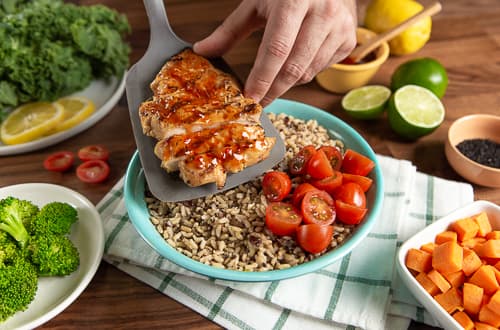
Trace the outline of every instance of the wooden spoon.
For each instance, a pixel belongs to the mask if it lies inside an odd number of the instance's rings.
[[[348,58],[346,62],[350,64],[354,64],[358,62],[365,57],[365,56],[378,47],[385,41],[387,41],[393,38],[413,24],[422,19],[433,15],[437,13],[441,10],[442,6],[439,2],[435,2],[415,15],[404,21],[392,28],[362,44],[355,48],[351,54]]]

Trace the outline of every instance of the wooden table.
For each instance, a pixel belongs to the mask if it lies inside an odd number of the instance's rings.
[[[391,74],[399,64],[412,58],[428,56],[438,59],[447,69],[450,81],[449,87],[443,101],[447,110],[446,119],[439,129],[432,134],[415,142],[405,142],[392,133],[385,119],[367,122],[353,120],[344,114],[340,106],[341,96],[325,92],[314,82],[293,89],[285,94],[284,98],[301,101],[323,109],[337,116],[355,128],[370,144],[377,153],[412,161],[419,171],[452,180],[464,180],[449,167],[444,154],[444,141],[451,122],[459,117],[473,113],[500,114],[500,2],[496,0],[484,0],[480,2],[461,0],[442,0],[443,10],[434,19],[431,41],[416,54],[404,57],[390,58],[371,82],[388,85]],[[44,182],[64,185],[85,195],[96,204],[125,172],[129,160],[136,148],[130,124],[126,100],[123,96],[111,113],[90,129],[70,139],[45,149],[20,155],[0,157],[0,186],[32,182]],[[94,329],[117,328],[149,329],[156,328],[215,329],[219,326],[164,295],[106,263],[102,262],[94,279],[80,297],[59,315],[41,327],[46,329],[55,328],[63,329],[90,328]],[[111,175],[105,183],[94,185],[81,183],[72,172],[62,174],[45,171],[42,166],[43,159],[52,152],[66,149],[75,151],[82,146],[97,143],[103,144],[111,150]],[[178,35],[189,41],[196,41],[214,29],[237,4],[238,0],[167,0],[166,4],[171,22]],[[133,30],[129,38],[132,49],[130,58],[132,64],[141,57],[148,44],[149,36],[147,19],[141,1],[97,0],[72,1],[83,4],[101,3],[115,8],[127,15]],[[247,76],[254,58],[260,35],[255,34],[224,57],[237,74],[243,79]],[[474,186],[475,198],[500,204],[500,189],[496,189]],[[412,329],[428,327],[413,323]]]

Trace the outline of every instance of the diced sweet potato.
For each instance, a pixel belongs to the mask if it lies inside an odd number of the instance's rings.
[[[500,258],[500,239],[490,239],[483,243],[484,244],[478,244],[475,248],[474,246],[474,250],[480,257],[487,258]]]
[[[435,300],[450,314],[458,310],[459,311],[463,310],[463,306],[462,297],[460,293],[457,288],[453,288],[443,293],[441,293],[434,296]]]
[[[457,233],[454,231],[444,231],[442,232],[437,234],[434,241],[437,245],[441,244],[445,242],[452,241],[457,241],[458,237]]]
[[[431,242],[425,244],[420,247],[421,250],[430,253],[428,254],[432,254],[434,249],[437,243]]]
[[[487,241],[487,239],[483,237],[476,237],[460,242],[460,244],[463,248],[464,247],[472,249],[478,245],[483,243]]]
[[[406,258],[405,263],[408,268],[414,270],[418,272],[428,272],[432,267],[432,255],[424,251],[417,249],[411,248],[413,249],[409,249]]]
[[[488,324],[480,322],[474,322],[475,329],[478,330],[499,330],[495,327],[491,326]]]
[[[483,301],[483,295],[484,289],[474,284],[465,282],[463,285],[463,299],[464,307],[465,311],[471,315],[477,315],[479,311]]]
[[[480,310],[479,313],[478,317],[479,321],[490,325],[497,328],[500,327],[500,315],[495,312],[489,308],[488,309],[487,305],[483,305]]]
[[[493,230],[487,214],[486,212],[482,212],[477,215],[473,217],[474,221],[478,224],[478,229],[477,236],[484,237]]]
[[[458,288],[464,284],[465,280],[465,274],[461,270],[456,272],[448,274],[443,274],[443,275],[453,287]]]
[[[470,317],[464,312],[460,311],[458,311],[452,315],[455,320],[465,329],[463,330],[470,330],[474,329],[474,323]]]
[[[444,278],[442,274],[440,274],[437,270],[433,269],[427,274],[427,275],[432,282],[438,287],[441,292],[445,292],[451,288],[451,284]]]
[[[427,275],[426,273],[422,272],[415,277],[416,279],[425,290],[432,296],[433,296],[440,292],[439,288],[436,285]]]
[[[490,298],[489,303],[488,301],[487,306],[490,310],[500,313],[500,290],[497,290]]]
[[[458,271],[462,269],[463,261],[463,248],[455,241],[447,241],[447,242],[440,244],[436,246],[432,255],[432,267],[439,271],[440,273],[445,274],[452,273]]]
[[[498,282],[492,265],[482,265],[470,278],[468,282],[472,283],[483,288],[485,293],[489,295],[493,294],[500,287]]]
[[[469,276],[475,272],[482,264],[482,262],[478,255],[472,250],[468,249],[469,248],[464,248],[463,251],[463,271],[466,276]]]
[[[475,220],[471,218],[465,218],[455,221],[451,226],[452,230],[453,230],[457,233],[459,242],[460,241],[462,241],[470,239],[476,236],[478,232],[479,228],[479,226]]]
[[[500,230],[496,230],[491,232],[486,235],[486,239],[500,239]]]

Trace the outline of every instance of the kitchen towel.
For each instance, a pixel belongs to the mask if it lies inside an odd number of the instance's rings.
[[[407,329],[410,318],[433,325],[437,324],[414,299],[399,280],[394,266],[397,247],[408,237],[434,220],[459,207],[473,201],[472,187],[467,184],[445,180],[419,173],[410,162],[377,155],[385,181],[382,211],[372,231],[354,250],[337,262],[316,272],[291,279],[271,282],[247,283],[213,280],[179,267],[160,256],[142,239],[129,220],[123,196],[123,179],[109,192],[97,206],[103,220],[106,239],[104,260],[228,329],[301,329],[306,328],[323,329]]]

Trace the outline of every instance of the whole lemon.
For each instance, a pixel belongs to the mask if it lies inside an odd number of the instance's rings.
[[[365,27],[377,33],[382,33],[423,10],[423,6],[419,3],[413,0],[372,0],[368,5],[366,12],[364,23]],[[430,17],[426,17],[413,24],[407,29],[397,36],[389,41],[390,50],[392,55],[404,55],[414,53],[423,47],[429,39],[431,34],[432,22]]]

